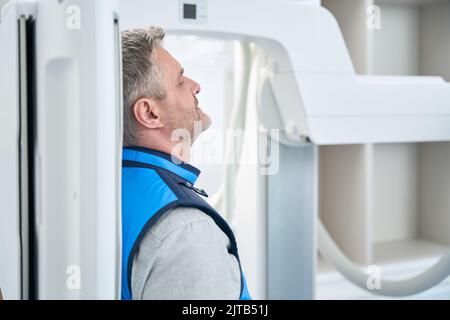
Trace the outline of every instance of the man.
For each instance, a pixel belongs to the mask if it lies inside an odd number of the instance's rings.
[[[207,194],[193,185],[201,171],[188,164],[191,145],[200,133],[211,125],[211,119],[200,109],[196,96],[200,91],[200,85],[184,75],[182,66],[161,46],[165,31],[157,27],[130,30],[122,33],[124,102],[124,113],[122,191],[122,227],[123,231],[122,274],[122,299],[250,299],[242,272],[235,239],[231,229],[215,210],[207,204],[204,198]]]

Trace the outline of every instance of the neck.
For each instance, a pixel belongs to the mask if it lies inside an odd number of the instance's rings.
[[[176,157],[186,163],[189,163],[190,159],[191,147],[190,143],[177,142],[169,141],[163,141],[165,142],[154,143],[142,142],[137,145],[146,148],[152,149],[166,153]]]

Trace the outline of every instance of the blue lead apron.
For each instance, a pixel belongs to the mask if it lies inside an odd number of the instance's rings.
[[[175,158],[173,161],[171,155],[156,150],[139,147],[128,147],[123,150],[122,187],[122,263],[121,296],[123,300],[132,300],[131,287],[131,274],[133,257],[143,237],[163,214],[176,207],[190,207],[199,209],[211,217],[223,232],[229,237],[231,244],[229,252],[236,256],[241,274],[241,283],[240,300],[251,300],[241,265],[236,242],[234,234],[226,222],[200,195],[207,196],[206,191],[193,187],[200,171],[196,168]]]

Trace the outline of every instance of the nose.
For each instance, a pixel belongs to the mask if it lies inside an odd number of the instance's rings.
[[[194,95],[196,95],[201,91],[201,87],[198,83],[193,80],[192,79],[193,83],[193,91]]]

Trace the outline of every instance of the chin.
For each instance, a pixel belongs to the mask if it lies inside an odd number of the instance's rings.
[[[202,122],[203,126],[203,131],[207,130],[211,126],[212,122],[210,117],[209,116],[205,114],[204,118]]]
[[[211,118],[207,114],[203,112],[201,108],[197,107],[197,113],[202,124],[202,131],[206,130],[207,129],[211,126]]]

